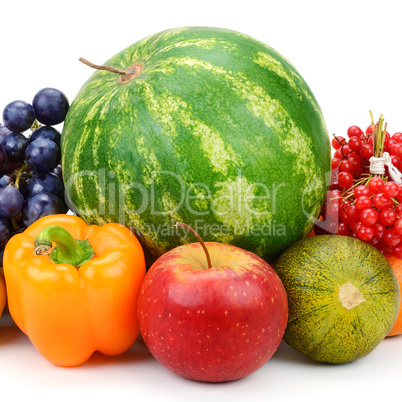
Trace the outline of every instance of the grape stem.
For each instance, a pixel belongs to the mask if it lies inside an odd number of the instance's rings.
[[[19,189],[19,185],[21,177],[23,173],[30,170],[30,169],[27,165],[25,161],[15,174],[15,178],[14,185],[15,188]]]

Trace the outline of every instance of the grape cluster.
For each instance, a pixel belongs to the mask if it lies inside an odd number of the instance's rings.
[[[68,101],[63,92],[53,88],[44,88],[35,95],[32,104],[19,100],[10,103],[3,109],[3,121],[4,125],[0,123],[0,254],[2,255],[5,245],[11,236],[22,231],[38,219],[47,215],[68,212],[64,196],[64,185],[62,179],[60,145],[61,134],[53,126],[63,122],[69,107]],[[30,129],[32,134],[24,133]]]
[[[315,234],[334,234],[350,236],[372,244],[382,252],[386,251],[391,253],[397,258],[402,259],[402,184],[398,184],[390,178],[387,165],[383,175],[374,174],[370,172],[370,159],[375,153],[377,136],[372,134],[376,129],[376,125],[372,124],[364,132],[357,126],[351,126],[347,131],[347,137],[334,136],[332,143],[334,151],[332,159],[332,173],[330,186],[322,212],[320,220],[316,222],[314,230]],[[401,169],[402,153],[402,132],[391,135],[384,129],[382,142],[380,146],[380,153],[388,152],[394,167]]]

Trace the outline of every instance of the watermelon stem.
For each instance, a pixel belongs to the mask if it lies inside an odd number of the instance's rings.
[[[97,65],[81,57],[78,60],[92,68],[99,70],[104,70],[121,75],[118,81],[119,84],[123,85],[140,75],[144,67],[142,63],[140,62],[135,63],[129,67],[125,70],[123,70],[110,66],[101,65]]]
[[[104,70],[122,75],[126,75],[129,74],[129,73],[123,70],[113,67],[109,66],[97,65],[81,57],[78,60],[92,68],[99,70]]]
[[[202,239],[196,231],[190,226],[184,223],[178,222],[175,225],[175,227],[181,227],[186,229],[190,231],[197,239],[200,243],[206,255],[208,269],[213,267],[212,266],[210,255],[204,241]]]

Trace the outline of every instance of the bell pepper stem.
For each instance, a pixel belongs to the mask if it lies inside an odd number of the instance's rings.
[[[35,248],[35,254],[40,255],[48,253],[52,246],[52,242],[56,244],[55,248],[48,254],[52,261],[58,264],[70,264],[74,266],[80,266],[86,261],[90,260],[94,255],[94,251],[87,240],[75,240],[69,232],[60,226],[55,225],[51,225],[39,232],[34,242]]]

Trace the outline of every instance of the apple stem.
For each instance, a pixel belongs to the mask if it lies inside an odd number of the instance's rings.
[[[190,226],[184,223],[178,222],[175,225],[175,227],[181,227],[186,229],[190,231],[197,239],[201,245],[205,253],[207,260],[207,264],[208,268],[212,268],[212,265],[210,255],[206,246],[204,242],[197,232]]]

